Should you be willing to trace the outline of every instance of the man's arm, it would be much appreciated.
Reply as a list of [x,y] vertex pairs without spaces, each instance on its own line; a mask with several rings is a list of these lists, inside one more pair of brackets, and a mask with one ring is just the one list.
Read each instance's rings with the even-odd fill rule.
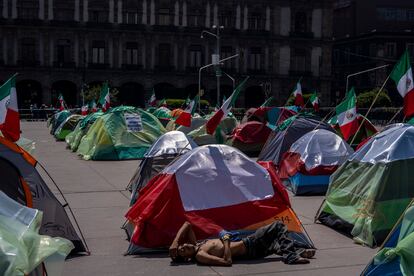
[[191,225],[189,222],[185,222],[181,227],[177,233],[175,238],[170,247],[170,256],[174,259],[177,255],[177,249],[179,245],[185,243],[196,244],[196,237]]

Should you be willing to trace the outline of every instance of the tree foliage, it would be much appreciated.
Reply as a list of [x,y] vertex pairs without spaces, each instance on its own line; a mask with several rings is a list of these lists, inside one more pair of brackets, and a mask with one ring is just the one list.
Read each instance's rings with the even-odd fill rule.
[[[89,103],[93,100],[98,103],[98,99],[99,100],[102,87],[102,85],[94,85],[92,86],[86,86],[83,91],[85,103]],[[118,101],[118,97],[119,91],[117,88],[110,88],[110,94],[111,102],[113,105],[117,105]]]
[[[379,91],[379,88],[375,88],[375,89],[363,92],[358,95],[357,96],[357,106],[361,108],[369,108],[374,100]],[[391,106],[391,100],[386,90],[384,88],[380,93],[373,107],[387,107]]]

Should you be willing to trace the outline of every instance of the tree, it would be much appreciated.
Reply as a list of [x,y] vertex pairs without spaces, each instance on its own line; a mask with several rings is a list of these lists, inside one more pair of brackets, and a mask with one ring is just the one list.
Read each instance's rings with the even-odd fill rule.
[[[374,88],[373,90],[365,91],[361,93],[357,96],[357,107],[364,108],[369,108],[374,100],[379,91],[379,88]],[[391,100],[387,92],[387,90],[383,89],[380,93],[373,107],[387,107],[391,106]]]
[[[85,103],[91,102],[93,100],[96,102],[98,102],[100,95],[102,84],[98,84],[100,85],[96,85],[88,86],[87,84],[83,91]],[[118,96],[119,90],[116,88],[111,88],[110,90],[111,104],[113,105],[117,105],[118,103]]]

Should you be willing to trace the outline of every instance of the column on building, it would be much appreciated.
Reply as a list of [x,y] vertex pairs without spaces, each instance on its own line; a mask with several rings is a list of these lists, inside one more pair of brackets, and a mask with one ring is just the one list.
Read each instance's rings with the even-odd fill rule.
[[320,75],[320,62],[322,54],[322,48],[320,47],[313,47],[311,53],[311,67],[312,75],[316,77],[319,77]]
[[108,19],[109,23],[114,23],[114,0],[109,0],[109,14]]
[[83,0],[83,22],[88,22],[88,0]]
[[3,46],[2,48],[3,52],[2,53],[3,61],[5,65],[8,65],[8,54],[9,50],[8,43],[8,36],[4,33],[2,33],[2,40]]
[[75,67],[79,67],[79,39],[78,34],[75,34],[74,37],[74,45],[73,43],[74,51],[74,59]]
[[53,0],[48,0],[48,20],[52,20],[54,19],[54,15],[53,4],[54,6]]
[[74,7],[74,20],[77,22],[81,21],[80,20],[80,12],[79,7],[80,9],[79,4],[80,6],[79,0],[75,0]]
[[184,44],[183,42],[182,53],[182,68],[180,68],[184,71],[186,71],[187,65],[188,48],[188,40],[186,40]]
[[[240,67],[241,59],[239,58],[238,57],[235,61],[235,69],[237,73],[240,73]],[[240,45],[237,45],[236,53],[237,52],[240,56],[241,52],[241,48]]]
[[147,67],[146,64],[147,66],[146,53],[146,46],[147,44],[145,39],[141,39],[142,42],[141,47],[142,63],[142,67],[145,71]]
[[291,12],[290,7],[283,7],[281,8],[280,23],[280,34],[283,36],[288,36],[290,32],[291,24]]
[[84,58],[83,62],[85,67],[88,67],[89,63],[89,45],[88,34],[85,34],[83,40],[84,38]]
[[249,54],[249,49],[246,47],[243,48],[244,53],[243,60],[243,64],[242,73],[247,73],[248,65],[248,59],[250,52]]
[[179,12],[180,14],[179,7],[179,3],[177,0],[174,5],[174,26],[179,26]]
[[264,55],[265,55],[264,62],[264,66],[265,68],[264,67],[265,72],[269,72],[269,62],[270,58],[269,53],[269,47],[267,46],[265,47],[265,51]]
[[212,62],[210,59],[209,46],[207,43],[205,46],[205,51],[206,63],[208,64]]
[[142,24],[146,25],[147,23],[147,0],[143,0],[142,5],[143,14],[142,15]]
[[109,67],[112,68],[113,68],[113,62],[114,60],[113,55],[114,57],[113,52],[113,46],[114,42],[113,40],[113,36],[110,36],[109,40],[108,38],[106,39],[108,42],[108,59]]
[[239,3],[236,8],[236,17],[235,28],[239,30],[241,27],[241,8]]
[[45,5],[44,0],[39,0],[39,4],[38,17],[40,20],[44,20],[45,16],[45,9],[44,11]]
[[312,12],[312,31],[315,38],[321,38],[322,36],[322,9],[314,9]]
[[16,19],[17,17],[17,0],[12,0],[12,19]]
[[40,64],[40,66],[44,66],[44,38],[42,33],[40,31],[38,34],[39,51],[38,55]]
[[271,26],[270,21],[271,11],[269,6],[267,6],[266,9],[266,14],[265,29],[266,31],[270,31],[270,24]]
[[123,53],[124,37],[122,34],[121,36],[117,38],[117,42],[118,56],[117,60],[118,68],[122,68],[123,62]]
[[210,12],[211,14],[210,8],[210,4],[208,1],[206,5],[206,10],[205,25],[206,28],[210,28],[211,27],[210,22]]
[[182,26],[185,27],[187,26],[187,3],[188,2],[184,1],[182,7],[183,10],[182,15]]
[[217,3],[214,4],[213,13],[213,25],[219,26],[217,25],[219,25],[218,18],[218,7]]
[[154,0],[151,0],[150,9],[150,25],[155,25],[155,4]]
[[287,75],[289,74],[290,66],[290,56],[291,58],[290,52],[290,48],[288,45],[284,45],[279,48],[280,49],[279,58],[279,74],[283,75]]
[[3,7],[2,14],[3,18],[8,18],[8,0],[3,0]]
[[13,35],[13,64],[11,65],[17,65],[18,55],[18,48],[19,50],[18,45],[19,47],[18,42],[18,35]]
[[173,54],[174,69],[178,71],[179,70],[178,63],[178,47],[177,43],[174,43]]
[[52,34],[50,34],[49,39],[49,64],[52,68],[54,64],[54,39]]
[[122,14],[123,10],[123,4],[122,0],[118,0],[117,15],[117,22],[118,24],[122,24],[123,20]]
[[245,5],[244,10],[244,15],[243,26],[243,30],[247,30],[248,28],[248,9],[247,5]]

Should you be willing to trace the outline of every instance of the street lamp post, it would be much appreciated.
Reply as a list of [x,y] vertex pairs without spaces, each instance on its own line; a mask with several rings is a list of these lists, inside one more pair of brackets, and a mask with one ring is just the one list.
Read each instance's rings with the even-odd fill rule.
[[232,83],[232,91],[234,91],[235,87],[235,78],[230,75],[227,73],[223,71],[223,72],[227,77],[231,79]]
[[201,33],[201,38],[204,38],[203,34],[207,34],[215,37],[216,39],[216,53],[214,57],[213,55],[212,61],[212,65],[216,65],[217,88],[217,103],[221,102],[220,101],[220,79],[221,75],[220,70],[220,29],[224,29],[224,26],[220,26],[214,25],[211,27],[216,30],[215,34],[204,29]]
[[348,88],[349,80],[351,77],[359,75],[373,71],[384,68],[389,66],[391,64],[388,64],[384,65],[369,69],[362,71],[347,75],[346,82],[346,92],[345,90],[346,94],[348,92]]

